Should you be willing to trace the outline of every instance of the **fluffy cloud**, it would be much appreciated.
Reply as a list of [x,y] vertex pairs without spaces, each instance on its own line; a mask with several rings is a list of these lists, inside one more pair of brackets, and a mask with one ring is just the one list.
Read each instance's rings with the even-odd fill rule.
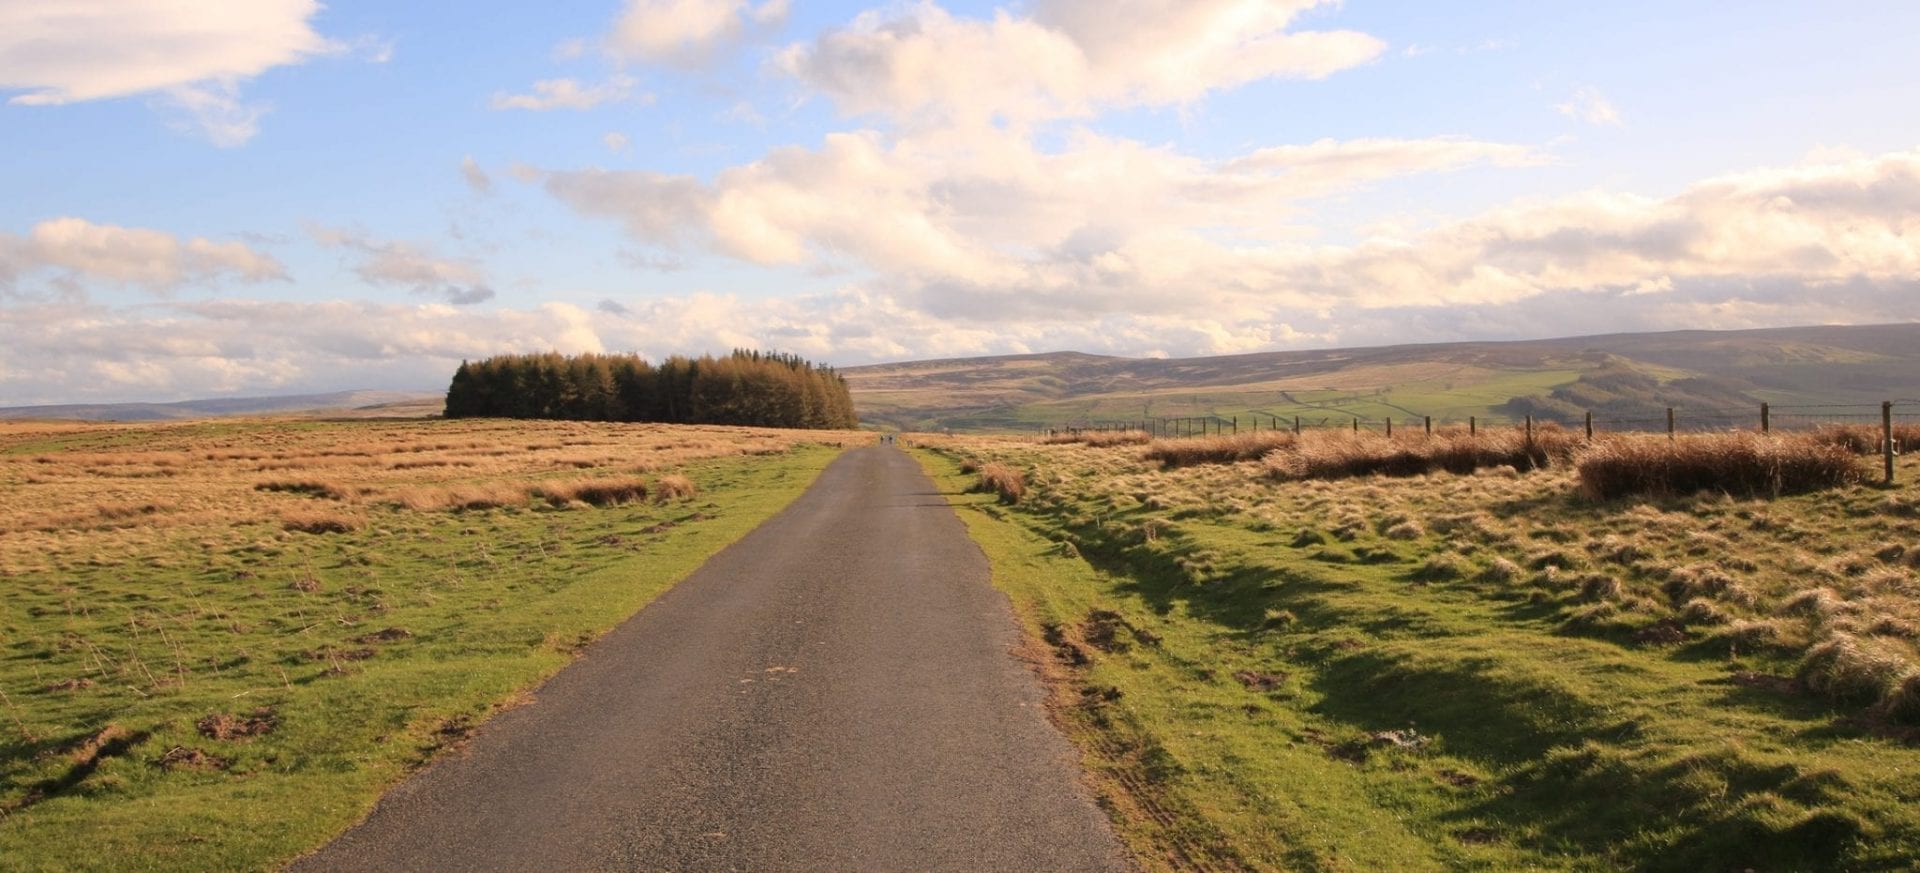
[[850,26],[829,31],[812,43],[788,47],[777,65],[850,113],[958,123],[1025,122],[1090,115],[1103,108],[1187,104],[1214,92],[1266,78],[1318,78],[1374,60],[1386,47],[1378,38],[1352,31],[1288,31],[1299,13],[1325,3],[1309,0],[1039,0],[1026,17],[999,10],[990,20],[960,18],[931,2],[859,15]]
[[904,304],[935,318],[1007,325],[1053,318],[1215,319],[1231,336],[1261,338],[1249,325],[1298,321],[1315,313],[1448,306],[1503,306],[1543,296],[1733,294],[1743,306],[1790,304],[1792,294],[1857,281],[1879,290],[1920,280],[1920,151],[1763,170],[1705,180],[1665,198],[1599,192],[1509,205],[1475,217],[1345,245],[1319,244],[1288,232],[1288,202],[1404,174],[1483,164],[1529,164],[1542,156],[1522,147],[1457,139],[1331,143],[1265,150],[1219,163],[1085,133],[1062,152],[1038,152],[1017,136],[982,137],[957,150],[869,133],[832,135],[819,150],[782,149],[704,182],[688,177],[597,170],[548,174],[546,189],[584,214],[615,218],[639,242],[670,248],[696,246],[764,265],[838,265],[862,268]]
[[300,63],[316,55],[342,52],[345,47],[314,32],[309,21],[321,8],[315,0],[73,0],[60,3],[13,2],[0,5],[0,90],[23,91],[8,100],[15,105],[45,106],[158,92],[182,111],[217,145],[236,145],[252,137],[265,106],[243,104],[237,84],[275,67]]
[[753,32],[764,32],[784,22],[788,11],[788,0],[763,0],[755,5],[743,0],[628,0],[607,41],[608,50],[621,59],[695,67],[709,62],[721,49],[735,44]]
[[1382,239],[1345,249],[1324,248],[1296,254],[1275,281],[1317,298],[1343,300],[1370,307],[1439,303],[1503,303],[1555,292],[1622,291],[1657,295],[1685,285],[1726,289],[1746,287],[1746,299],[1805,293],[1806,289],[1860,281],[1879,286],[1920,283],[1920,149],[1874,157],[1758,170],[1700,181],[1667,199],[1595,192],[1543,202],[1516,204],[1402,239]]
[[56,285],[75,292],[89,282],[136,288],[155,293],[169,293],[189,283],[208,283],[229,277],[251,282],[288,279],[285,268],[277,259],[237,241],[218,242],[202,237],[182,238],[163,231],[93,223],[82,218],[62,217],[37,223],[23,236],[0,232],[0,290],[14,289],[22,276],[45,272],[54,273]]
[[539,111],[558,109],[586,110],[605,103],[622,101],[632,98],[644,103],[652,101],[651,95],[633,95],[634,80],[630,76],[616,75],[597,85],[587,86],[574,79],[564,78],[536,81],[533,86],[533,93],[516,95],[503,92],[494,93],[489,106],[496,111],[513,109]]
[[1300,233],[1288,224],[1293,202],[1403,175],[1451,170],[1477,164],[1524,165],[1545,160],[1529,147],[1464,139],[1324,141],[1301,147],[1269,149],[1227,161],[1207,161],[1121,139],[1080,132],[1061,151],[1041,151],[1020,135],[980,128],[968,136],[952,132],[892,139],[872,131],[830,135],[820,149],[785,148],[720,173],[713,182],[647,172],[591,170],[551,173],[544,182],[551,193],[584,214],[615,218],[640,242],[671,248],[697,246],[762,265],[831,265],[843,262],[934,289],[951,299],[1019,290],[1034,305],[1084,289],[1074,308],[1182,306],[1212,292],[1191,284],[1168,296],[1172,283],[1196,279],[1195,271],[1212,272],[1210,286],[1257,284],[1259,275],[1231,276],[1275,255],[1221,242],[1207,229],[1230,228],[1235,238],[1275,240]]
[[401,287],[420,295],[438,297],[453,305],[471,305],[491,300],[496,296],[481,268],[470,261],[441,258],[413,244],[402,241],[379,240],[355,231],[311,225],[308,233],[322,245],[350,249],[360,256],[353,269],[358,278],[371,285]]

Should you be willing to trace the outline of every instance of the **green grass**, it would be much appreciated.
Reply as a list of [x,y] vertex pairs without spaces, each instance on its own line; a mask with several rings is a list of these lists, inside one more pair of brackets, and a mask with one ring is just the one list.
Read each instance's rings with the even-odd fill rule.
[[[381,792],[572,660],[581,648],[798,496],[838,450],[810,445],[787,453],[694,461],[682,468],[701,488],[692,502],[562,510],[539,505],[473,512],[410,512],[383,505],[368,507],[362,530],[321,536],[282,532],[273,518],[239,529],[237,547],[183,541],[131,555],[63,561],[58,568],[0,573],[0,802],[0,865],[9,870],[237,870],[274,868],[327,840],[365,815]],[[212,739],[195,726],[206,716],[223,713],[245,717],[270,709],[273,730],[253,739]],[[124,441],[117,432],[16,447],[21,452],[110,447]],[[124,737],[96,756],[82,747],[110,724]],[[216,762],[195,767],[162,765],[173,758]]]
[[[980,442],[919,455],[957,506],[1033,638],[1053,641],[1057,719],[1080,748],[1127,841],[1155,868],[1330,870],[1880,870],[1907,869],[1920,850],[1920,750],[1884,733],[1860,708],[1785,689],[1799,654],[1790,647],[1746,649],[1709,627],[1685,627],[1683,641],[1663,646],[1639,636],[1672,612],[1646,594],[1663,561],[1721,561],[1742,582],[1806,559],[1805,578],[1775,577],[1781,588],[1874,577],[1875,558],[1854,574],[1853,557],[1900,540],[1920,548],[1911,485],[1891,495],[1860,488],[1765,503],[1694,497],[1657,506],[1589,504],[1571,496],[1567,481],[1462,477],[1271,486],[1229,469],[1147,472],[1125,452]],[[967,494],[957,458],[1003,461],[1028,470],[1035,492],[1013,509]],[[1585,574],[1610,573],[1624,581],[1619,594],[1546,578],[1530,567],[1504,581],[1485,573],[1495,556],[1553,552]],[[1409,518],[1428,529],[1403,540],[1383,532]],[[1758,612],[1786,593],[1759,590]]]

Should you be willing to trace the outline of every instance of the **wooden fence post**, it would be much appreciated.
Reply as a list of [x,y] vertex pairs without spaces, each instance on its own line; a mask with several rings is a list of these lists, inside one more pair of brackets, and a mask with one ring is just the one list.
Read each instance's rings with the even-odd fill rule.
[[1770,403],[1763,402],[1761,405],[1761,433],[1770,433]]
[[1533,420],[1531,414],[1525,416],[1525,420],[1524,424],[1525,430],[1525,444],[1530,450],[1533,444]]
[[1353,431],[1357,433],[1360,428],[1360,421],[1356,416],[1353,420]]
[[1676,431],[1675,424],[1675,413],[1673,407],[1666,407],[1667,432],[1669,436],[1670,442],[1674,440]]
[[1232,419],[1233,425],[1233,432],[1236,436],[1238,433],[1238,418],[1236,414]]
[[1390,415],[1385,420],[1385,435],[1390,438],[1392,434],[1393,421]]
[[1592,442],[1594,433],[1593,426],[1593,413],[1589,410],[1585,412],[1585,438],[1588,443]]
[[1432,418],[1430,415],[1424,417],[1425,421],[1425,434],[1430,437],[1432,434]]
[[1894,460],[1894,450],[1892,426],[1892,401],[1882,401],[1882,418],[1883,432],[1882,449],[1884,464],[1885,484],[1890,485],[1894,484],[1895,479]]
[[1297,414],[1293,420],[1293,431],[1297,437],[1301,432],[1301,419]]

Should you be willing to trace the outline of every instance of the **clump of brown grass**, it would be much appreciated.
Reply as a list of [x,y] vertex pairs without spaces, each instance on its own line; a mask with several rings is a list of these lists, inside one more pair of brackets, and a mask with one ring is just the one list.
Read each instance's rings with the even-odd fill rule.
[[1001,502],[1011,504],[1019,502],[1026,495],[1027,485],[1025,474],[1019,470],[1000,463],[986,463],[979,468],[979,480],[973,490],[997,494]]
[[323,508],[304,508],[283,511],[281,515],[282,527],[287,530],[314,534],[349,533],[364,526],[364,519],[358,516]]
[[[1882,451],[1885,435],[1880,425],[1848,424],[1828,424],[1819,427],[1811,432],[1811,438],[1819,442],[1844,448],[1857,454],[1876,454]],[[1920,424],[1902,423],[1893,425],[1891,434],[1896,452],[1904,452],[1920,449]]]
[[1205,464],[1221,464],[1258,460],[1276,450],[1292,446],[1296,443],[1296,436],[1289,431],[1269,430],[1236,435],[1171,439],[1154,441],[1143,455],[1145,460],[1157,462],[1168,468],[1184,467]]
[[1125,445],[1146,444],[1152,442],[1152,436],[1145,431],[1137,430],[1121,430],[1119,431],[1071,431],[1051,435],[1042,440],[1043,444],[1055,445],[1064,444],[1081,444],[1097,448]]
[[254,488],[258,491],[301,494],[310,496],[343,501],[350,499],[355,493],[351,488],[334,481],[306,479],[286,479],[284,480],[269,480],[257,483]]
[[1516,428],[1472,434],[1460,431],[1444,431],[1429,435],[1418,433],[1389,437],[1376,432],[1320,431],[1304,435],[1296,443],[1267,454],[1263,460],[1271,477],[1284,480],[1333,479],[1372,475],[1406,477],[1438,472],[1466,474],[1489,468],[1536,469],[1568,461],[1581,443],[1578,436],[1555,425],[1537,426],[1531,436]]
[[655,486],[655,498],[661,502],[690,500],[699,494],[695,483],[686,476],[678,474],[668,474],[658,477]]
[[542,482],[534,488],[534,493],[554,506],[563,506],[577,501],[591,505],[604,507],[645,500],[649,493],[649,488],[643,479],[636,477],[622,477]]
[[1750,433],[1692,434],[1671,440],[1654,436],[1621,436],[1602,441],[1579,455],[1576,466],[1581,492],[1597,501],[1632,496],[1686,495],[1708,490],[1742,496],[1770,497],[1837,487],[1864,481],[1868,475],[1855,454],[1844,448],[1804,435],[1770,435]]
[[524,485],[506,482],[491,482],[453,485],[444,487],[422,487],[401,489],[389,495],[389,501],[403,508],[419,511],[459,510],[480,510],[523,504],[526,500],[530,491]]
[[1808,690],[1836,701],[1860,703],[1877,703],[1890,698],[1912,670],[1910,660],[1892,641],[1835,632],[1824,641],[1808,649],[1800,664],[1797,677]]

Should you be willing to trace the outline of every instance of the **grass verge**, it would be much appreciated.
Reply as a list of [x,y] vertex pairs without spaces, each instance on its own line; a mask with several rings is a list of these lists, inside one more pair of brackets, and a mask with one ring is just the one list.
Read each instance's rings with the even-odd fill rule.
[[[1131,452],[984,444],[919,452],[982,546],[1053,681],[1056,720],[1076,744],[1122,836],[1152,869],[1405,870],[1730,870],[1903,869],[1920,853],[1920,755],[1908,730],[1858,701],[1821,691],[1862,675],[1864,702],[1897,677],[1875,665],[1904,658],[1913,582],[1902,550],[1882,545],[1915,537],[1912,493],[1852,489],[1763,504],[1707,495],[1648,505],[1587,504],[1568,496],[1569,477],[1446,476],[1271,485],[1249,471],[1150,471]],[[1025,469],[1032,489],[1018,508],[968,493],[962,461]],[[1767,581],[1772,561],[1805,568],[1807,579]],[[1825,594],[1788,598],[1796,586]]]
[[[178,527],[112,528],[93,510],[43,526],[17,517],[19,536],[45,536],[41,549],[0,554],[0,857],[9,871],[271,869],[326,841],[365,815],[383,790],[463,740],[493,713],[514,705],[598,637],[802,493],[839,448],[801,443],[745,453],[719,447],[703,458],[684,451],[689,437],[725,442],[724,432],[610,427],[586,432],[614,442],[644,435],[662,447],[675,500],[590,507],[599,492],[587,487],[561,507],[519,497],[487,508],[421,511],[396,500],[370,499],[330,510],[351,485],[270,489],[252,498],[255,473],[206,474],[204,500],[286,500],[285,510],[227,517],[196,509],[191,471],[171,478],[180,508],[132,514],[133,521],[178,518]],[[130,451],[106,446],[113,432],[95,429],[75,438],[105,455],[70,467],[70,447],[35,443],[0,465],[0,482],[18,506],[65,482],[104,482]],[[552,463],[586,438],[520,443],[546,437],[541,425],[477,426],[512,435],[475,441],[477,455],[504,441],[527,470],[586,469],[588,464]],[[395,444],[360,460],[369,489],[401,474],[392,458],[416,456]],[[239,463],[198,448],[178,459],[141,454],[133,462],[144,468]],[[309,446],[299,426],[274,424],[247,433]],[[320,430],[364,443],[372,426],[328,424]],[[452,424],[409,426],[408,439],[431,439],[457,430]]]

